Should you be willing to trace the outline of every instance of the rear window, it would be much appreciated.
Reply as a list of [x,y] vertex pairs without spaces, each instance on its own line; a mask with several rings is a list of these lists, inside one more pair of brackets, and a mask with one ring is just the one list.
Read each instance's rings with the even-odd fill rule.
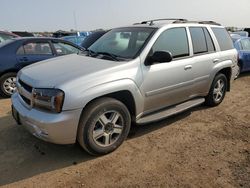
[[216,37],[220,47],[221,51],[229,50],[234,48],[233,45],[233,44],[232,40],[227,31],[223,28],[212,28],[213,31]]

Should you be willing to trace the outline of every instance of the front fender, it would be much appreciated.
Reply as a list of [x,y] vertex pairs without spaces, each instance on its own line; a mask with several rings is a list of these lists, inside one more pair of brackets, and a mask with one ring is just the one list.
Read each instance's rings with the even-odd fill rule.
[[105,83],[98,85],[97,85],[86,90],[84,89],[73,93],[71,92],[70,91],[70,95],[66,95],[64,103],[63,110],[71,110],[76,109],[83,108],[91,101],[102,96],[116,92],[123,91],[129,91],[132,95],[134,98],[136,110],[136,114],[142,112],[143,108],[143,97],[139,89],[133,80],[129,79],[123,79],[119,80]]

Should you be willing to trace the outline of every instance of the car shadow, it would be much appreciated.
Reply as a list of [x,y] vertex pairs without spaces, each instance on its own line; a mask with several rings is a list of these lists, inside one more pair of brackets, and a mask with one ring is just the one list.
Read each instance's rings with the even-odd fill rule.
[[147,134],[154,131],[158,131],[157,130],[167,126],[170,126],[174,124],[176,125],[177,122],[184,119],[192,114],[192,112],[204,110],[208,108],[210,108],[204,105],[201,105],[187,110],[183,112],[177,114],[152,123],[140,125],[132,125],[128,138],[129,139],[133,139]]
[[245,72],[240,74],[238,79],[243,78],[241,77],[246,77],[250,76],[250,72]]
[[0,186],[4,185],[28,178],[41,173],[47,172],[66,167],[87,161],[96,158],[87,154],[78,144],[70,145],[58,145],[45,142],[38,139],[34,137],[30,134],[21,126],[17,125],[12,118],[10,112],[8,112],[8,115],[4,117],[0,117],[0,182]]
[[[75,165],[96,159],[96,157],[91,156],[84,151],[78,144],[70,145],[58,145],[45,142],[34,137],[21,126],[17,125],[11,116],[11,112],[8,112],[7,116],[0,118],[0,185],[5,185],[19,181],[36,175]],[[167,126],[169,126],[189,116],[194,111],[206,109],[208,107],[202,106],[196,107],[179,114],[170,117],[160,121],[153,123],[142,125],[136,125],[132,126],[128,139],[135,139],[142,136]]]

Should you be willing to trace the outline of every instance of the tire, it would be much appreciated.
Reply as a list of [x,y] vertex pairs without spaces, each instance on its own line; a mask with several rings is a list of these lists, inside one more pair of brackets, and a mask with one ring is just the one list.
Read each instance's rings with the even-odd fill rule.
[[212,107],[219,105],[223,100],[225,96],[227,89],[228,85],[228,81],[225,75],[220,73],[216,75],[211,86],[209,93],[206,97],[205,100],[205,104]]
[[0,95],[5,98],[9,98],[14,93],[16,89],[16,85],[15,80],[16,82],[16,76],[17,74],[13,72],[12,72],[4,74],[0,78]]
[[90,104],[83,111],[79,123],[77,135],[77,139],[82,148],[86,150],[89,154],[94,155],[100,155],[107,154],[113,151],[119,147],[127,137],[130,130],[131,122],[131,117],[129,112],[126,106],[121,102],[115,99],[111,98],[101,98],[94,101]]

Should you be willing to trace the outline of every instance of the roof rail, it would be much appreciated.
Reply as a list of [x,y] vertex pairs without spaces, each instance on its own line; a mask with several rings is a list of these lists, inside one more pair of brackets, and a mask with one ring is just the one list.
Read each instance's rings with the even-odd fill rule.
[[172,23],[192,23],[205,24],[216,25],[220,26],[222,25],[218,23],[213,21],[191,21],[185,20],[183,21],[181,20],[177,20]]
[[205,24],[216,25],[220,26],[222,25],[218,23],[213,21],[190,21],[186,19],[178,18],[166,18],[164,19],[158,19],[143,21],[140,23],[135,23],[134,25],[142,24],[146,24],[153,25],[154,22],[159,21],[174,21],[171,23],[190,23]]
[[143,21],[139,24],[145,24],[149,23],[149,25],[154,25],[152,24],[156,21],[183,21],[184,22],[189,20],[177,18],[167,18],[165,19],[157,19],[145,21]]
[[213,21],[200,21],[199,24],[208,24],[221,26],[222,25],[218,23]]

